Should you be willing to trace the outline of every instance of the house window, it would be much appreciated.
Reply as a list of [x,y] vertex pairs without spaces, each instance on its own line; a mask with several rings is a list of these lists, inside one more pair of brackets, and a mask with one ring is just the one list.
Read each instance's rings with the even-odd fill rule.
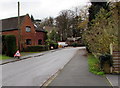
[[26,39],[26,43],[27,45],[31,45],[32,43],[31,39]]
[[42,45],[42,40],[40,38],[38,41],[38,45]]
[[31,27],[30,26],[26,26],[26,32],[30,32],[31,31]]

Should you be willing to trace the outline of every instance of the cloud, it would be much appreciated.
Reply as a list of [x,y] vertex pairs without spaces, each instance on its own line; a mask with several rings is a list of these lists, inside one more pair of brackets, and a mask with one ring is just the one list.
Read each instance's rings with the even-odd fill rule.
[[[26,0],[19,0],[20,2],[20,14],[23,15],[27,14],[28,12],[31,16],[31,13],[36,19],[40,19],[51,16],[54,17],[56,17],[59,13],[60,11],[65,9],[69,9],[71,8],[79,5],[79,6],[81,5],[82,6],[86,4],[86,2],[90,2],[87,0],[28,0],[30,1]],[[17,16],[17,1],[15,0],[1,0],[0,7],[0,12],[2,12],[2,14],[0,14],[0,19],[11,17]]]

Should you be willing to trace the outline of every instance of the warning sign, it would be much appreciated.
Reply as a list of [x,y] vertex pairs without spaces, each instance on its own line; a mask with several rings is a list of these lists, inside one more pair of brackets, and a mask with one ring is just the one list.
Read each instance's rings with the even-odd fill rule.
[[17,51],[14,55],[14,57],[20,57],[21,56],[19,50],[17,50]]

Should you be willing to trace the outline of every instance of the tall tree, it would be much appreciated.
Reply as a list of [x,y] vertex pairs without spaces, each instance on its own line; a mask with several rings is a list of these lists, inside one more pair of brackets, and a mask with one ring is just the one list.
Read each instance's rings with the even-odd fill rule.
[[118,46],[119,41],[118,36],[119,38],[118,34],[119,30],[118,23],[119,25],[119,16],[118,14],[120,10],[117,7],[118,2],[117,1],[116,5],[114,5],[110,7],[110,11],[109,12],[106,10],[102,8],[100,10],[97,14],[96,17],[93,22],[92,26],[91,27],[90,26],[91,30],[87,30],[84,35],[83,37],[85,38],[86,43],[89,48],[90,51],[96,54],[103,54],[110,53],[109,47],[111,43],[116,45],[117,44]]
[[70,10],[64,10],[60,12],[60,14],[56,19],[56,23],[59,29],[59,33],[61,37],[61,41],[65,41],[67,37],[71,37],[72,35],[72,31],[70,27],[73,25],[71,25],[74,17],[74,12]]
[[102,2],[94,2],[94,0],[91,0],[91,4],[92,4],[90,8],[89,9],[89,21],[88,25],[89,27],[92,23],[92,20],[95,19],[96,15],[100,10],[102,8],[103,8],[108,11],[109,9],[109,5],[106,0],[102,0]]

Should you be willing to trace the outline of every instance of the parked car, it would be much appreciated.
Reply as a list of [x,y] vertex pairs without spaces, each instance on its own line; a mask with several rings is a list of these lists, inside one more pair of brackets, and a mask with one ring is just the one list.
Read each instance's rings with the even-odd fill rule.
[[58,46],[62,48],[63,47],[67,47],[69,45],[65,42],[58,42]]

